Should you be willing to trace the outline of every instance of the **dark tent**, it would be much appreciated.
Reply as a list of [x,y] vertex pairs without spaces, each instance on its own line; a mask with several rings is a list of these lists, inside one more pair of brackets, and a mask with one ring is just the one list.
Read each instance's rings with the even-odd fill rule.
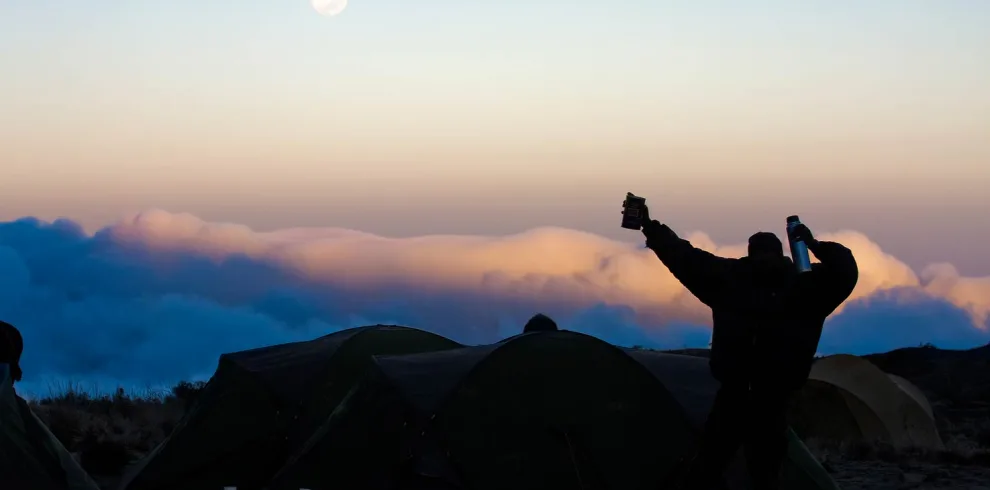
[[30,409],[26,402],[15,394],[8,364],[0,364],[0,489],[9,490],[98,490],[97,486],[41,421]]
[[120,488],[128,490],[217,490],[234,485],[240,490],[255,488],[270,479],[297,447],[305,443],[365,372],[374,354],[401,354],[425,352],[461,347],[458,343],[435,334],[407,327],[377,325],[344,330],[310,341],[279,345],[222,355],[215,374],[170,436],[125,476]]
[[590,336],[567,331],[520,334],[497,344],[410,356],[376,356],[376,368],[335,412],[302,452],[287,465],[269,487],[273,490],[327,490],[345,483],[351,489],[417,488],[412,481],[434,476],[434,488],[509,489],[579,488],[658,489],[677,461],[690,453],[697,435],[683,410],[650,372],[618,348]]
[[[493,345],[406,356],[375,356],[375,367],[270,484],[269,490],[328,490],[346,484],[348,489],[467,488],[481,490],[563,488],[606,489],[657,489],[670,482],[683,459],[693,453],[701,425],[712,402],[717,384],[710,376],[706,359],[621,349],[586,335],[560,330],[519,335]],[[785,476],[789,490],[835,490],[835,484],[792,433],[791,454]],[[730,487],[745,488],[745,474],[738,463]]]
[[[702,357],[635,349],[623,349],[632,357],[644,365],[658,378],[690,416],[695,427],[701,429],[713,403],[719,384],[711,375],[707,359]],[[789,430],[788,436],[790,441],[787,460],[782,471],[782,488],[793,490],[838,490],[838,486],[798,437],[793,430]],[[749,488],[741,450],[739,455],[728,470],[727,483],[730,489],[740,489]]]

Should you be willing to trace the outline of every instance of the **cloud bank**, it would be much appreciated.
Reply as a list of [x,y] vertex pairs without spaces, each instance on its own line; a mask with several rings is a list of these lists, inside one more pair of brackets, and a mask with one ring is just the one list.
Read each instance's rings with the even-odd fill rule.
[[[518,332],[527,318],[536,312],[549,313],[564,328],[590,333],[614,343],[669,348],[707,345],[711,312],[685,291],[648,249],[569,229],[541,228],[510,236],[433,236],[393,239],[345,229],[291,229],[261,233],[241,225],[204,222],[195,216],[154,210],[130,216],[91,235],[71,220],[44,222],[30,218],[0,224],[0,318],[19,326],[25,336],[25,386],[39,386],[45,380],[71,379],[108,385],[151,385],[210,376],[222,352],[306,339],[348,327],[377,323],[396,323],[430,330],[465,343],[486,343]],[[935,264],[917,273],[859,232],[818,233],[822,239],[839,241],[852,249],[860,265],[860,281],[850,300],[827,321],[821,352],[867,353],[930,342],[944,348],[968,348],[990,342],[990,277],[964,277],[950,264]],[[703,232],[681,233],[699,247],[720,255],[737,257],[745,254],[745,245],[717,245]]]

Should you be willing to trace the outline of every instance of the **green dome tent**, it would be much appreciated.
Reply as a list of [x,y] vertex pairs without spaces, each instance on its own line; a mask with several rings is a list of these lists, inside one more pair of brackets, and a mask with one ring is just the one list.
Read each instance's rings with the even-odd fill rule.
[[841,354],[818,359],[813,366],[806,386],[795,399],[790,410],[791,424],[802,437],[844,442],[853,441],[881,441],[890,443],[897,447],[921,447],[940,450],[943,446],[929,402],[919,389],[903,378],[886,374],[868,360],[856,356]]
[[402,354],[432,351],[461,347],[458,343],[435,334],[407,327],[378,325],[344,330],[314,340],[267,347],[222,355],[215,374],[170,436],[124,477],[119,488],[127,490],[219,490],[234,485],[240,490],[255,488],[267,481],[294,450],[305,442],[361,377],[374,354]]
[[[327,490],[345,485],[351,489],[422,488],[469,488],[479,490],[565,488],[662,489],[685,460],[695,452],[700,428],[718,388],[704,359],[622,349],[582,333],[563,331],[522,334],[496,344],[408,356],[376,356],[374,368],[266,488],[270,490]],[[792,438],[792,452],[787,474],[789,490],[835,490],[835,484],[796,438]]]
[[99,490],[98,487],[42,422],[30,409],[25,401],[15,394],[8,364],[0,364],[0,488],[12,490]]

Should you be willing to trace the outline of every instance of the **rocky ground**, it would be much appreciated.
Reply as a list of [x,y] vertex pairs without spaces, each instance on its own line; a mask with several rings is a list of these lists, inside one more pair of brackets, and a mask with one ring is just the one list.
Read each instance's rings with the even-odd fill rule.
[[879,461],[839,461],[829,462],[826,466],[842,490],[990,490],[990,467],[952,465],[925,463],[898,463]]
[[926,490],[931,489],[990,490],[990,346],[964,351],[941,350],[929,345],[867,356],[869,360],[885,371],[905,377],[923,391],[933,406],[939,431],[946,443],[946,453],[932,455],[895,453],[889,450],[863,449],[846,450],[840,455],[824,454],[819,455],[842,490]]

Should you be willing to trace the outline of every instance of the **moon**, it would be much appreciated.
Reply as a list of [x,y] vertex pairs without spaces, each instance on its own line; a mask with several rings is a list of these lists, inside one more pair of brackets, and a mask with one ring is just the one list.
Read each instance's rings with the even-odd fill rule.
[[329,17],[335,16],[343,12],[347,5],[347,0],[311,0],[311,4],[316,11],[320,14]]

